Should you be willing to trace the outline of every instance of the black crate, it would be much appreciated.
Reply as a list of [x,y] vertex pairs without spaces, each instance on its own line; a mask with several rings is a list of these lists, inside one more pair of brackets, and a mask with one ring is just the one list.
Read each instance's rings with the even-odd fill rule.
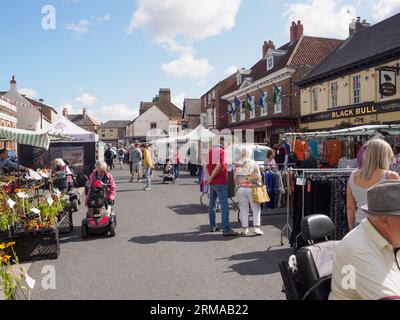
[[64,234],[68,234],[72,232],[74,227],[73,224],[73,214],[72,210],[68,209],[69,210],[64,210],[59,216],[59,222],[57,227],[60,235]]
[[35,261],[44,260],[57,259],[59,255],[60,251],[59,235],[57,227],[56,229],[35,230],[31,231],[26,231],[14,234],[14,241],[16,242],[15,249],[16,254],[20,262],[31,262]]

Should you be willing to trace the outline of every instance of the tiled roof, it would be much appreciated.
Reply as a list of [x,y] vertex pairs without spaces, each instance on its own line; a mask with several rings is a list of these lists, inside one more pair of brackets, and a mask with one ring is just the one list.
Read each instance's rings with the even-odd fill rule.
[[98,126],[102,124],[88,115],[78,114],[80,115],[67,115],[67,119],[79,126]]
[[[344,42],[342,40],[322,38],[316,37],[302,36],[299,40],[293,43],[288,43],[277,49],[281,51],[287,51],[284,55],[280,57],[271,70],[267,70],[266,60],[264,59],[259,60],[251,69],[251,74],[252,82],[255,82],[286,67],[293,67],[305,65],[314,66],[318,64]],[[235,83],[225,92],[228,93],[238,90],[240,87]]]
[[131,122],[129,121],[111,120],[101,125],[100,128],[126,128],[126,126]]
[[171,118],[182,118],[182,110],[180,109],[172,103],[163,103],[159,101],[155,102],[141,102],[140,109],[140,115],[141,115],[146,112],[154,106],[156,107],[168,117]]
[[392,17],[356,33],[351,36],[335,51],[326,59],[303,78],[299,85],[304,85],[311,82],[329,78],[339,74],[344,74],[352,72],[357,69],[364,69],[367,65],[372,66],[376,65],[380,60],[388,59],[389,55],[400,57],[400,14],[397,14]]
[[334,51],[341,45],[343,44],[344,40],[333,39],[314,37],[305,36],[299,45],[299,48],[294,52],[293,56],[289,62],[290,67],[302,65],[315,66],[319,64]]

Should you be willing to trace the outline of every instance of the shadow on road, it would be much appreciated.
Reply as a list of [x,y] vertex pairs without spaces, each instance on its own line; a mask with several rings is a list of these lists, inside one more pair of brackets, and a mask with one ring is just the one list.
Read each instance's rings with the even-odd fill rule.
[[208,213],[208,207],[198,204],[188,204],[184,205],[180,205],[172,206],[168,206],[169,209],[173,211],[179,215],[187,215],[204,214]]
[[181,233],[176,233],[160,235],[133,237],[128,241],[139,244],[154,244],[162,242],[200,242],[223,241],[230,241],[238,238],[236,237],[224,237],[221,232],[213,233],[209,232],[209,226],[201,226],[197,231]]
[[279,262],[286,260],[293,254],[294,250],[290,248],[279,249],[281,250],[267,251],[269,252],[263,251],[246,253],[234,255],[230,257],[218,260],[239,261],[245,261],[240,263],[234,264],[230,266],[231,270],[226,272],[236,272],[243,276],[250,275],[265,275],[274,274],[279,272]]

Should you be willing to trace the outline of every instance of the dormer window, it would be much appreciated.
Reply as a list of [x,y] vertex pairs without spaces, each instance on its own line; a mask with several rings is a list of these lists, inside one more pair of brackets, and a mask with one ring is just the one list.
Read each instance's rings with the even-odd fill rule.
[[272,69],[274,66],[274,58],[272,55],[268,57],[267,60],[267,69],[268,71]]

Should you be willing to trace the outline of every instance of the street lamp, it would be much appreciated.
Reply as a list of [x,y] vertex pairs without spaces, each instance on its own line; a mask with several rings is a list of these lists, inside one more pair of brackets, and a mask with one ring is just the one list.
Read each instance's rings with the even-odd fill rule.
[[40,107],[40,128],[43,129],[43,115],[42,111],[43,109],[43,105],[44,99],[39,99],[40,104],[41,102]]

